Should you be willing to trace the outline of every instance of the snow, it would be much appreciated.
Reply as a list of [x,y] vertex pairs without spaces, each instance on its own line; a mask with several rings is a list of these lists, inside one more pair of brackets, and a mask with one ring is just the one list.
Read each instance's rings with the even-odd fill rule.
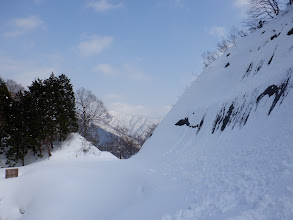
[[112,160],[117,158],[110,153],[101,151],[83,138],[79,134],[75,133],[76,134],[71,134],[71,137],[67,138],[67,140],[63,142],[57,150],[52,152],[52,160],[62,160],[75,158],[88,160],[89,159],[97,159],[97,158],[105,160],[107,159]]
[[[75,133],[54,152],[52,158],[19,168],[20,173],[18,178],[4,179],[5,169],[0,169],[0,220],[79,219],[127,220],[131,219],[150,220],[231,219],[243,220],[264,219],[293,219],[293,119],[292,115],[293,99],[293,61],[293,35],[286,35],[293,28],[293,7],[289,12],[280,16],[264,27],[240,41],[238,45],[229,49],[230,56],[223,55],[206,69],[182,96],[174,107],[162,121],[137,155],[128,160],[119,160],[92,147]],[[288,80],[288,86],[270,113],[277,94],[266,95],[261,99],[257,98],[272,85],[279,86],[278,95],[281,91],[284,80]],[[192,126],[199,125],[204,115],[204,120],[201,127],[175,126],[179,120],[187,118]],[[252,62],[253,66],[251,73],[245,73]],[[241,119],[242,115],[249,116],[245,124]],[[281,33],[278,37],[271,40],[272,35]],[[268,63],[274,53],[273,61]],[[256,71],[260,63],[262,68]],[[229,61],[229,66],[224,68]]]

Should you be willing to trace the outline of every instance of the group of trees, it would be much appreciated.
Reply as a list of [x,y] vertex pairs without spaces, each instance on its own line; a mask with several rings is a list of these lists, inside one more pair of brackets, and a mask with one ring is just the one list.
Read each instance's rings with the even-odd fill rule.
[[123,158],[126,159],[137,153],[145,142],[152,134],[154,130],[157,126],[157,124],[152,124],[148,129],[145,134],[137,135],[133,135],[129,130],[129,128],[121,126],[117,126],[115,129],[115,133],[118,135],[113,134],[111,135],[110,140],[110,141],[105,144],[100,146],[103,149],[109,151],[117,157],[121,159]]
[[[268,22],[275,17],[281,12],[281,9],[286,7],[286,5],[293,5],[293,0],[250,0],[247,13],[248,17],[244,22],[244,28],[251,32],[263,27],[264,24]],[[202,55],[204,67],[206,67],[213,62],[229,48],[236,45],[239,39],[243,37],[247,36],[247,31],[241,30],[236,29],[238,28],[233,27],[228,36],[220,41],[217,45],[217,49],[214,51],[208,51],[203,53]]]
[[19,90],[9,91],[6,84],[3,79],[0,79],[0,146],[3,153],[4,151],[10,165],[13,165],[20,161],[24,164],[24,159],[27,153],[31,151],[42,158],[43,154],[42,149],[45,145],[50,157],[53,146],[53,141],[58,140],[64,140],[67,134],[78,130],[77,119],[75,108],[75,97],[72,86],[69,79],[63,74],[57,77],[52,73],[48,79],[43,80],[37,79],[29,86],[27,91],[22,90],[17,84],[11,84]]
[[240,38],[247,36],[247,32],[243,30],[239,30],[238,28],[234,27],[233,27],[226,38],[223,37],[221,41],[217,43],[217,47],[215,51],[208,51],[203,53],[202,55],[204,67],[206,67],[213,62],[220,56],[227,51],[230,47],[235,46],[238,42]]
[[109,115],[107,110],[102,100],[97,97],[93,92],[84,88],[81,88],[77,90],[76,95],[76,110],[78,118],[79,130],[79,132],[83,137],[92,141],[90,136],[92,132],[90,131],[91,127],[91,124],[95,123],[102,122],[106,123]]
[[107,144],[100,145],[100,138],[98,132],[99,124],[107,124],[110,117],[106,108],[101,99],[90,91],[84,88],[78,89],[75,95],[69,79],[63,74],[57,77],[52,73],[48,79],[35,79],[26,91],[23,86],[11,80],[4,81],[0,76],[0,154],[5,153],[8,160],[7,164],[12,166],[20,162],[24,165],[26,155],[31,152],[40,157],[44,156],[42,151],[46,150],[49,157],[51,156],[51,149],[54,148],[53,144],[54,140],[63,141],[70,132],[78,132],[85,138],[101,150],[110,151],[119,158],[127,159],[138,152],[142,145],[149,136],[155,127],[155,125],[150,127],[149,133],[144,136],[135,136],[130,133],[128,128],[119,126],[114,129],[116,134],[111,134]]
[[253,31],[259,28],[260,28],[266,23],[275,17],[281,12],[281,7],[282,9],[284,5],[290,5],[292,4],[292,0],[250,0],[249,4],[249,8],[247,12],[249,18],[244,21],[245,26],[251,31]]

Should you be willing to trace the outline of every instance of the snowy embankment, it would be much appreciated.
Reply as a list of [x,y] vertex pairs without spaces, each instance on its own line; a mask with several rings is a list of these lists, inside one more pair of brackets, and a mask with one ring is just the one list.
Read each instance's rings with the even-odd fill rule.
[[[67,153],[56,152],[51,159],[20,168],[20,177],[12,179],[4,179],[4,169],[0,169],[0,219],[59,220],[69,219],[106,220],[123,220],[136,219],[145,220],[234,219],[240,220],[265,219],[293,219],[293,75],[293,10],[292,6],[290,11],[281,15],[269,24],[240,41],[238,45],[230,49],[204,71],[182,97],[156,129],[138,154],[129,160],[105,160],[101,153],[97,158],[90,149],[91,160],[86,156],[76,158],[77,154],[83,155],[84,150],[71,152],[73,158],[64,160]],[[81,140],[67,141],[68,151],[77,141],[81,150]]]
[[[176,182],[172,183],[153,170],[147,170],[143,168],[139,164],[133,163],[129,160],[119,160],[114,156],[107,152],[101,152],[77,134],[73,134],[68,140],[62,143],[58,149],[52,152],[52,157],[48,159],[19,168],[19,177],[9,179],[5,179],[5,169],[0,169],[0,220],[6,220],[27,219],[32,220],[43,219],[41,220],[88,219],[129,219],[129,214],[139,216],[142,210],[150,212],[148,216],[157,216],[164,208],[165,204],[169,205],[175,202],[171,200],[174,195],[169,192],[174,192],[177,188]],[[147,207],[141,206],[141,202],[149,205]],[[179,202],[181,196],[178,192],[177,198]],[[149,201],[156,205],[154,207],[150,206]],[[170,203],[166,203],[166,199],[170,201]]]

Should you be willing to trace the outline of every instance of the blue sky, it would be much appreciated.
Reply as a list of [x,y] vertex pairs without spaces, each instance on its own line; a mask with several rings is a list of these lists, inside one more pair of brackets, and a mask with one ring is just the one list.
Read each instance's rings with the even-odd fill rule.
[[247,0],[127,0],[78,0],[74,1],[64,0],[0,0],[0,76],[6,79],[12,79],[24,85],[28,85],[37,77],[43,79],[48,77],[52,71],[57,75],[64,73],[70,78],[75,89],[84,87],[92,91],[106,103],[107,109],[130,114],[140,114],[157,117],[164,115],[177,100],[187,86],[194,78],[193,74],[199,74],[203,68],[201,54],[206,51],[215,49],[217,42],[234,26],[240,26],[243,19],[243,13]]

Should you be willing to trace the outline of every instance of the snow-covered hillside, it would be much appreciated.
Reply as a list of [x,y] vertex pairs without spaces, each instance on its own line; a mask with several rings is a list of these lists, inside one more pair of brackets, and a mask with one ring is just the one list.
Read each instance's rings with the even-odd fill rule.
[[147,220],[234,219],[238,220],[267,219],[293,219],[293,75],[293,7],[267,25],[240,41],[237,46],[231,48],[216,61],[208,67],[203,72],[185,93],[156,129],[137,155],[128,160],[91,160],[86,157],[82,160],[51,160],[20,167],[20,177],[12,179],[4,179],[4,170],[0,169],[0,220],[29,219],[29,220],[48,219],[126,220],[133,219]]
[[145,137],[149,131],[152,126],[158,124],[160,121],[160,119],[145,117],[147,116],[137,115],[129,115],[112,111],[109,112],[110,118],[109,116],[109,121],[107,124],[99,125],[100,127],[109,132],[116,134],[115,128],[119,126],[120,127],[124,127],[128,129],[130,134],[135,137]]
[[160,168],[164,174],[189,184],[185,200],[188,204],[183,204],[162,217],[162,219],[287,219],[293,219],[293,67],[293,13],[292,9],[281,15],[266,26],[258,30],[244,39],[236,46],[230,49],[215,62],[205,69],[195,82],[186,92],[157,128],[156,131],[143,147],[136,159],[147,163],[150,158],[156,169]]

